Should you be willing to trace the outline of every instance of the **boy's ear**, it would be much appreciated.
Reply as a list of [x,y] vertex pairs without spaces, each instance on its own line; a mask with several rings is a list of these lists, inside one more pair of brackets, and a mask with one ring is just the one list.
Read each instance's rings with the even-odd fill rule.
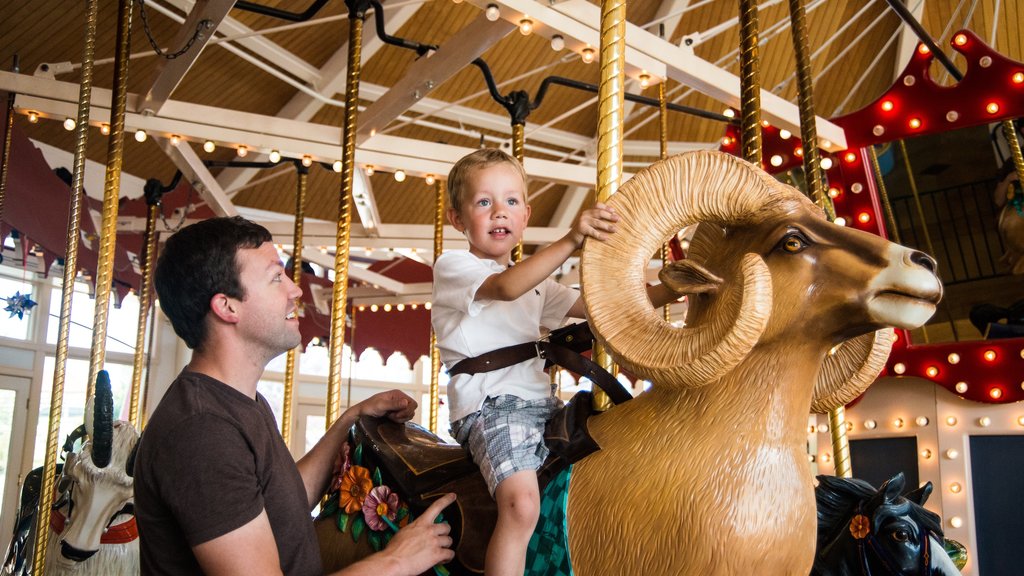
[[227,323],[237,323],[239,319],[237,303],[238,304],[237,300],[222,293],[217,293],[211,298],[210,305],[210,311],[220,320]]
[[459,211],[452,208],[448,208],[446,214],[447,220],[457,231],[461,233],[465,231],[465,227],[462,223],[461,218]]

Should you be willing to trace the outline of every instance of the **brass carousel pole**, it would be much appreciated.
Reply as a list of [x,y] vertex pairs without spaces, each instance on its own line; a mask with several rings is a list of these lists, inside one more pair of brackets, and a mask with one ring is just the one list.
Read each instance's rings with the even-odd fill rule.
[[124,132],[132,9],[133,0],[121,0],[118,15],[112,101],[105,184],[97,266],[95,308],[87,397],[94,395],[95,380],[104,363],[109,301],[115,252],[117,216],[124,142]]
[[[435,333],[431,328],[430,341],[431,365],[431,378],[429,392],[430,401],[429,412],[429,429],[436,434],[438,423],[439,387],[439,373],[441,369],[441,362]],[[433,249],[433,259],[435,263],[442,253],[443,247],[444,205],[445,204],[446,184],[444,180],[437,178],[435,186],[435,203]]]
[[[789,5],[797,70],[801,135],[803,143],[803,167],[809,195],[826,213],[830,221],[835,220],[835,211],[830,197],[825,193],[820,168],[813,97],[813,89],[810,58],[808,52],[808,40],[803,0],[789,0]],[[834,457],[835,475],[842,477],[852,477],[849,446],[845,421],[845,408],[840,406],[828,412],[829,426]]]
[[333,287],[329,358],[330,365],[326,406],[326,424],[328,429],[340,414],[340,398],[342,371],[341,362],[344,341],[351,226],[351,202],[355,167],[354,160],[358,96],[361,68],[362,30],[366,11],[369,7],[369,0],[345,0],[349,10],[349,47],[345,103],[345,120],[343,131],[342,173],[336,239],[335,278]]
[[887,191],[874,145],[868,145],[870,159],[873,171],[889,230],[890,238],[899,244],[901,243],[899,231],[896,223],[894,214]]
[[[6,110],[6,123],[5,134],[2,151],[0,151],[0,217],[2,217],[5,203],[6,193],[6,184],[9,165],[9,158],[13,127],[14,123],[14,106],[16,97],[16,93],[12,91],[8,93],[8,98]],[[18,56],[16,54],[13,58],[12,71],[17,74],[19,70]]]
[[[606,202],[616,192],[621,183],[622,168],[625,79],[625,37],[626,7],[625,0],[601,0],[600,70],[598,141],[598,164],[596,202]],[[593,358],[596,363],[613,375],[617,374],[617,367],[605,347],[598,344],[593,349]],[[610,398],[600,390],[593,389],[593,403],[596,410],[605,410],[612,406]]]
[[75,278],[77,274],[77,255],[79,243],[81,208],[85,167],[85,155],[88,132],[98,8],[98,0],[88,0],[86,7],[85,37],[76,123],[73,173],[70,194],[61,305],[50,406],[50,412],[36,524],[33,563],[34,575],[43,576],[45,572],[45,562],[58,444],[68,349],[68,343]]
[[[525,135],[525,124],[521,122],[512,122],[512,154],[522,166],[525,159],[524,145]],[[511,258],[513,262],[517,263],[522,260],[523,252],[523,243],[521,239],[512,252]]]
[[[666,81],[664,80],[658,83],[659,93],[659,128],[660,150],[660,159],[665,160],[668,156],[668,126],[667,103],[665,88]],[[669,247],[668,243],[664,243],[661,248],[661,259],[663,268],[669,264]],[[666,322],[671,321],[671,303],[663,305],[663,317]]]
[[760,167],[762,162],[760,113],[760,95],[758,41],[759,30],[757,0],[740,0],[741,51],[740,55],[741,69],[741,140],[742,158]]
[[[160,195],[156,194],[150,194],[147,189],[146,199],[148,207],[146,226],[144,236],[144,251],[141,267],[141,283],[138,295],[139,303],[138,322],[135,347],[133,357],[133,369],[131,385],[129,415],[129,421],[136,429],[140,429],[139,407],[144,365],[146,333],[150,310],[151,296],[157,244],[157,232],[156,227],[159,210]],[[155,192],[160,191],[154,187]]]
[[[295,216],[293,240],[292,279],[296,286],[301,287],[302,272],[302,248],[304,244],[304,213],[309,169],[301,163],[296,163],[297,175],[297,186]],[[295,379],[295,370],[296,360],[302,349],[301,344],[287,352],[284,379],[284,395],[282,413],[281,430],[284,443],[290,447]],[[301,297],[297,302],[297,306],[302,306]]]
[[[1007,120],[1002,122],[1002,127],[1010,149],[1013,162],[1020,182],[1024,184],[1024,156],[1012,121]],[[1007,187],[1007,201],[1011,200],[1014,193],[1013,186]]]

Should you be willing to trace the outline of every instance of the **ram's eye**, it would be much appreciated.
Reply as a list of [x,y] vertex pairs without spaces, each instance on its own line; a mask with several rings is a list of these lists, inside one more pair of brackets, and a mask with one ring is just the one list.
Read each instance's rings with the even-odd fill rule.
[[807,242],[795,234],[790,234],[783,239],[781,245],[784,250],[790,253],[799,253],[807,247]]

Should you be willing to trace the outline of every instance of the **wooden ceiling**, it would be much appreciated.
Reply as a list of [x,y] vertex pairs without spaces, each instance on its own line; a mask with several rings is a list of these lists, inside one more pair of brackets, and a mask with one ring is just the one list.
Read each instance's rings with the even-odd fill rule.
[[[342,0],[330,0],[312,19],[298,24],[232,7],[170,96],[176,110],[185,110],[187,124],[176,123],[170,104],[148,118],[129,107],[128,129],[146,125],[153,137],[142,143],[126,137],[123,170],[135,176],[169,181],[177,167],[162,141],[177,129],[200,160],[236,160],[236,146],[267,152],[277,142],[302,142],[307,133],[328,139],[343,121],[344,64],[348,53],[348,11]],[[508,113],[489,96],[481,72],[474,66],[459,68],[381,132],[396,139],[374,149],[373,139],[361,145],[356,158],[391,158],[395,165],[378,164],[368,183],[382,224],[417,225],[411,234],[422,234],[433,219],[434,191],[421,178],[431,170],[444,175],[448,157],[462,149],[501,144],[509,139]],[[581,62],[573,30],[554,29],[550,17],[539,18],[535,34],[485,32],[484,0],[387,0],[384,6],[385,27],[390,35],[440,47],[481,36],[489,48],[481,52],[503,94],[520,89],[534,96],[543,78],[553,75],[597,85],[600,66]],[[913,49],[914,37],[882,0],[806,0],[817,113],[826,118],[861,108],[886,89]],[[33,99],[18,98],[19,109],[39,105],[47,118],[31,125],[23,113],[15,120],[31,139],[71,152],[75,136],[60,125],[68,103],[55,104],[79,79],[84,41],[86,3],[63,0],[6,0],[0,8],[0,66],[6,71],[17,54],[22,75],[30,77],[47,62],[57,74],[33,86]],[[738,75],[736,0],[633,0],[627,4],[627,21],[679,45],[689,38],[694,56],[717,66],[722,74]],[[567,175],[595,155],[597,114],[595,94],[556,86],[527,120],[527,157],[564,164]],[[953,31],[969,28],[1013,60],[1024,60],[1021,0],[906,0],[924,26],[961,68],[966,64],[947,46]],[[149,38],[167,50],[195,5],[194,0],[148,0],[134,4],[128,91],[144,96],[165,62],[154,54]],[[236,206],[293,214],[296,170],[284,165],[263,172],[210,168],[209,173]],[[769,0],[760,3],[762,87],[791,103],[797,99],[787,1]],[[535,171],[531,184],[534,226],[561,231],[592,196],[591,185],[562,176],[556,166]],[[415,52],[378,42],[370,19],[364,28],[361,104],[368,106],[424,65]],[[631,104],[625,125],[627,172],[656,159],[659,125],[653,108]],[[112,87],[117,2],[100,0],[93,86],[108,90]],[[722,123],[673,112],[668,119],[669,148],[714,147],[723,134]],[[314,167],[309,180],[307,216],[332,222],[336,219],[340,179],[335,172]],[[524,13],[553,14],[584,0],[550,3],[530,0],[493,0],[502,17],[515,22]],[[666,88],[670,101],[718,113],[727,105],[669,77]],[[86,153],[93,162],[106,162],[106,138],[92,128]],[[309,153],[328,163],[341,155],[335,140],[336,154],[321,144],[314,150],[280,148],[287,157]],[[301,10],[313,0],[261,0],[261,4],[286,10]],[[680,65],[668,49],[653,60],[662,68]],[[657,86],[644,89],[631,79],[626,90],[657,98]],[[557,32],[566,37],[567,48],[555,52],[548,38]],[[0,89],[15,90],[16,77],[0,78]],[[389,171],[407,169],[411,176],[399,184]],[[203,152],[201,143],[209,137],[217,142],[214,153]],[[296,120],[279,129],[273,119]],[[121,191],[125,195],[141,195],[141,189]]]

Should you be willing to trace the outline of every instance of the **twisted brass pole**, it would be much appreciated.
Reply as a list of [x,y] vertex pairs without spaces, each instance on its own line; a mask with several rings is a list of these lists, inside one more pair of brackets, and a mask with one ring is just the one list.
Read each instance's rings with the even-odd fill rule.
[[[431,328],[430,341],[431,363],[431,377],[429,393],[430,400],[429,413],[429,426],[431,431],[436,433],[438,424],[439,386],[439,373],[441,369],[440,355],[437,346],[436,333]],[[446,188],[445,181],[439,178],[435,185],[435,205],[433,237],[433,259],[435,263],[442,253],[443,246],[444,207]]]
[[62,408],[74,285],[77,272],[77,264],[86,151],[97,24],[98,0],[88,0],[86,5],[85,36],[76,122],[75,143],[72,183],[70,192],[61,306],[50,405],[50,411],[38,507],[37,511],[33,563],[34,573],[40,576],[44,575],[50,516],[58,446],[58,437]]
[[829,412],[829,426],[834,456],[834,460],[835,476],[847,478],[853,478],[850,456],[849,442],[846,433],[847,431],[845,421],[845,408],[841,406]]
[[93,396],[96,377],[104,364],[108,314],[116,240],[116,228],[123,156],[128,64],[130,53],[130,37],[133,0],[121,0],[119,8],[114,69],[114,77],[103,206],[97,265],[95,306],[87,397]]
[[[1002,122],[1002,127],[1010,149],[1013,162],[1020,181],[1024,185],[1024,156],[1012,121],[1007,120]],[[1007,191],[1008,199],[1013,197],[1013,187],[1008,187]]]
[[341,363],[345,332],[345,326],[352,209],[351,204],[355,167],[354,160],[358,98],[361,69],[362,36],[365,8],[350,5],[349,18],[349,47],[345,103],[345,121],[343,133],[342,173],[336,239],[335,276],[332,295],[332,305],[329,359],[330,366],[326,406],[326,424],[328,429],[340,414]]
[[[658,83],[659,92],[659,129],[660,151],[660,159],[665,160],[668,156],[668,127],[667,104],[665,89],[666,80]],[[661,247],[660,254],[663,268],[668,265],[669,249],[668,243],[663,243]],[[663,305],[663,317],[666,322],[671,321],[671,303]]]
[[[302,270],[302,251],[304,243],[304,214],[306,198],[308,175],[308,168],[301,164],[297,164],[297,183],[295,217],[293,238],[292,279],[296,286],[301,288]],[[290,447],[294,391],[296,378],[295,371],[296,359],[302,350],[300,341],[300,345],[287,352],[284,379],[284,392],[281,427],[283,442]],[[296,302],[297,306],[302,307],[301,296]]]
[[801,133],[803,148],[802,160],[805,179],[809,196],[825,211],[831,221],[835,221],[835,210],[831,199],[825,191],[820,166],[820,157],[817,143],[816,124],[813,91],[813,79],[809,52],[806,19],[803,0],[789,0],[794,48],[796,59],[798,86],[798,97]]
[[[621,183],[622,169],[625,75],[625,39],[626,5],[624,0],[601,0],[600,69],[598,137],[598,165],[596,202],[606,202],[616,192]],[[613,375],[617,373],[617,368],[607,350],[602,345],[596,344],[593,351],[594,361]],[[596,387],[593,391],[593,402],[596,409],[605,410],[611,406],[610,398]]]
[[[525,133],[525,125],[522,123],[512,123],[512,154],[521,165],[524,165],[525,155],[524,147]],[[516,263],[522,261],[523,251],[523,243],[521,238],[518,243],[514,248],[511,255],[511,260]],[[523,193],[529,193],[525,189]]]
[[760,167],[762,162],[760,112],[760,95],[758,41],[759,30],[757,0],[740,0],[741,51],[740,55],[741,69],[740,81],[741,85],[741,143],[742,155],[744,159]]
[[874,145],[869,145],[868,148],[873,171],[888,226],[890,238],[897,243],[901,243],[899,231],[896,223],[894,214],[887,191]]
[[142,384],[142,375],[144,368],[146,333],[149,317],[157,242],[157,232],[156,228],[159,206],[155,201],[148,206],[146,226],[144,236],[144,250],[141,266],[141,280],[138,295],[139,305],[138,322],[135,347],[133,357],[133,368],[131,386],[129,412],[129,421],[136,429],[140,429],[139,407]]
[[[7,175],[9,168],[9,158],[14,120],[14,107],[16,96],[16,92],[10,91],[8,97],[6,111],[6,117],[3,147],[0,153],[0,218],[2,218],[5,204]],[[13,64],[12,69],[15,74],[19,73],[18,57],[16,54],[13,58]]]

